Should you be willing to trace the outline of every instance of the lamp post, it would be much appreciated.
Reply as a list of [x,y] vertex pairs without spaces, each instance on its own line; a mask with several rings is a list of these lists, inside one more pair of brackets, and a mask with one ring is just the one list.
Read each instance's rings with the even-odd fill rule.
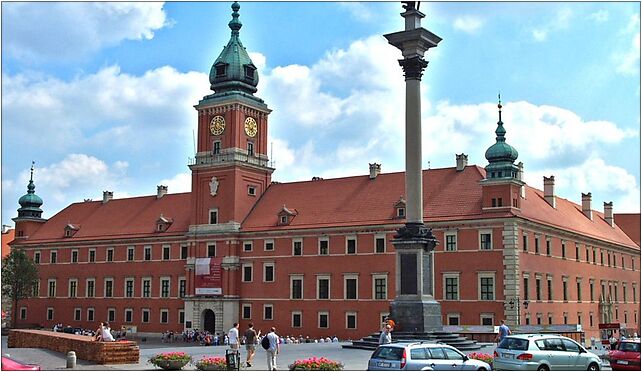
[[527,300],[520,301],[520,297],[507,297],[504,303],[504,306],[511,310],[517,309],[517,326],[521,325],[520,324],[520,320],[521,306],[523,306],[525,310],[527,310],[529,305],[529,301]]

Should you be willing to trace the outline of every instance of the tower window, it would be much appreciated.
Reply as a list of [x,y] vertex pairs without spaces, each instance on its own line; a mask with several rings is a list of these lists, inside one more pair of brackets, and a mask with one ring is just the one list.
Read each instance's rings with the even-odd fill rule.
[[253,79],[254,77],[254,73],[255,69],[250,66],[244,66],[245,78],[249,79]]
[[254,143],[250,142],[248,142],[247,147],[248,156],[254,156]]
[[212,152],[215,156],[216,155],[220,154],[221,150],[221,143],[220,141],[217,141],[213,142],[213,148]]
[[217,224],[218,222],[218,211],[216,210],[211,210],[210,213],[209,220],[209,224]]
[[256,187],[252,186],[248,186],[248,195],[253,196],[257,195],[256,194]]
[[215,67],[216,71],[216,77],[221,77],[226,75],[226,66],[224,65],[220,65]]

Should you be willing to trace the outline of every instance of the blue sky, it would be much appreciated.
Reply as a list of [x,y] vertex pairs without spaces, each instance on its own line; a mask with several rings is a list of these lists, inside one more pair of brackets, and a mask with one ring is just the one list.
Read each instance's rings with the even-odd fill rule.
[[[229,38],[230,2],[114,3],[2,3],[2,224],[13,224],[19,197],[25,193],[32,159],[36,162],[36,191],[43,199],[44,218],[50,217],[72,202],[101,198],[103,189],[114,191],[116,198],[155,194],[157,184],[169,185],[169,193],[190,191],[188,160],[194,153],[192,134],[197,122],[193,105],[210,92],[207,73]],[[484,152],[495,140],[497,92],[502,92],[507,142],[517,149],[529,184],[542,190],[542,176],[556,176],[556,195],[581,204],[581,193],[593,192],[593,209],[602,210],[603,201],[613,201],[616,213],[640,211],[640,3],[463,3],[422,3],[420,10],[428,15],[421,24],[444,40],[426,56],[430,62],[422,81],[423,167],[441,168],[455,166],[455,153],[467,153],[471,164],[486,166]],[[259,95],[274,112],[270,115],[269,143],[273,143],[274,179],[280,182],[367,174],[369,161],[382,163],[383,172],[403,171],[404,86],[402,72],[396,60],[402,57],[381,35],[403,29],[400,3],[270,2],[241,2],[241,39],[260,71]]]

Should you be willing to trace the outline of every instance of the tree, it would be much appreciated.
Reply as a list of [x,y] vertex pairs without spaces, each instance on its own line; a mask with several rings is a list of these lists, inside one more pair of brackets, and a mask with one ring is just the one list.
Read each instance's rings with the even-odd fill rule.
[[33,289],[39,279],[37,266],[34,262],[22,249],[12,249],[9,255],[3,260],[2,267],[2,294],[12,300],[12,313],[11,324],[15,327],[17,316],[17,306],[19,300],[28,298],[33,295]]

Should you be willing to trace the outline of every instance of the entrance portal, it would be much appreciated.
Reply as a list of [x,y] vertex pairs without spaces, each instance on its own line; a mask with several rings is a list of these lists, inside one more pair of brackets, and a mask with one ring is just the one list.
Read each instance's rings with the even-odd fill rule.
[[209,332],[211,334],[215,334],[215,329],[216,321],[214,312],[210,309],[207,309],[202,312],[203,325],[202,329]]

